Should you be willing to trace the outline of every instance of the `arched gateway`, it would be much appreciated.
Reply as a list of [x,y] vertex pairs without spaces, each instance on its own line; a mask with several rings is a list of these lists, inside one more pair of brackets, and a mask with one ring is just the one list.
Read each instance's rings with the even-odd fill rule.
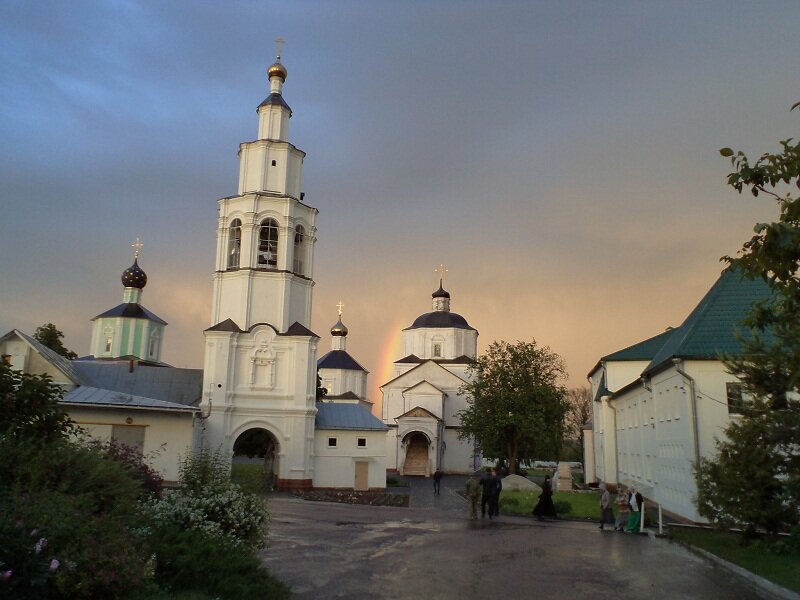
[[265,479],[268,489],[275,489],[278,480],[279,466],[279,443],[273,434],[264,428],[251,428],[241,433],[233,444],[233,464],[258,464],[262,466]]

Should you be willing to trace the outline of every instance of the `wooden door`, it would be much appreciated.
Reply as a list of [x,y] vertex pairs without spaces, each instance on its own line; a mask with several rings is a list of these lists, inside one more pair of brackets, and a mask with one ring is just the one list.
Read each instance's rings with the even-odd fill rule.
[[355,462],[355,491],[365,491],[369,489],[369,481],[368,477],[369,473],[369,462]]

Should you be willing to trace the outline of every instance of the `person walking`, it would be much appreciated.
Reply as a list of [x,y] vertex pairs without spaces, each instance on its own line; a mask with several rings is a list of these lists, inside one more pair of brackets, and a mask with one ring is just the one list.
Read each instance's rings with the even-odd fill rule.
[[606,523],[610,525],[614,523],[613,511],[611,507],[611,498],[605,482],[601,482],[598,487],[601,491],[600,502],[600,520],[599,529],[603,530]]
[[500,480],[498,479],[496,469],[492,468],[481,480],[482,497],[481,504],[481,515],[484,519],[488,510],[490,519],[497,514],[496,508],[499,503],[499,495],[501,487]]
[[624,531],[635,533],[639,531],[643,516],[642,511],[644,502],[641,494],[634,488],[632,488],[629,502],[631,510],[628,520],[628,524]]
[[481,487],[475,476],[473,475],[468,477],[466,483],[466,494],[470,511],[470,519],[477,519],[477,511],[481,496]]
[[623,532],[628,522],[628,517],[630,513],[629,496],[623,485],[619,485],[617,491],[615,501],[617,508],[617,517],[614,524],[614,530]]
[[438,469],[433,473],[434,494],[439,496],[440,492],[440,486],[443,475],[442,470]]
[[536,516],[538,521],[543,521],[545,516],[551,517],[555,520],[557,517],[554,505],[552,499],[553,494],[550,476],[546,475],[542,484],[542,490],[537,503],[532,512],[533,515]]
[[492,471],[492,477],[494,481],[494,486],[492,496],[490,502],[490,518],[493,516],[499,516],[499,507],[500,495],[502,491],[502,481],[495,468]]

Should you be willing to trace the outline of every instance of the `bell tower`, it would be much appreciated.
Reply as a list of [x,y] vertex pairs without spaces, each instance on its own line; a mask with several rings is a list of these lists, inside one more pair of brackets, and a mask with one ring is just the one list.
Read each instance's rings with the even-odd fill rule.
[[292,112],[282,95],[288,71],[281,62],[279,53],[276,62],[268,68],[269,95],[258,107],[258,136],[256,140],[239,144],[240,161],[238,195],[220,199],[217,232],[217,246],[211,321],[215,324],[231,319],[240,329],[247,330],[259,323],[269,323],[281,334],[296,322],[308,328],[310,322],[313,281],[313,254],[316,230],[315,221],[318,211],[304,203],[301,187],[301,174],[305,153],[288,141],[289,122]]
[[205,332],[204,388],[201,409],[207,415],[202,444],[233,455],[236,440],[249,431],[262,429],[269,441],[266,452],[275,485],[281,489],[311,487],[313,476],[314,421],[316,413],[316,359],[318,336],[308,329],[311,316],[316,209],[305,204],[301,190],[301,172],[305,154],[288,141],[289,122],[292,112],[282,95],[288,71],[281,62],[279,46],[277,61],[268,68],[269,94],[257,108],[258,122],[257,139],[240,144],[238,194],[219,199],[211,326]]

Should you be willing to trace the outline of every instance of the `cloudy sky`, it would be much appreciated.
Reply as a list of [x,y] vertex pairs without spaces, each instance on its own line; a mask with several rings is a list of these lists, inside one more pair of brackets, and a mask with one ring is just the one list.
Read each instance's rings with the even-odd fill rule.
[[282,58],[289,72],[283,94],[293,109],[289,140],[306,152],[303,187],[307,202],[319,209],[312,329],[321,335],[320,354],[328,350],[338,300],[343,300],[349,351],[371,371],[371,388],[387,381],[389,361],[401,355],[396,333],[429,308],[438,264],[445,263],[452,307],[480,331],[479,352],[494,340],[535,340],[565,357],[571,386],[581,386],[598,357],[679,324],[719,275],[721,255],[736,253],[756,222],[777,215],[770,201],[738,195],[724,185],[729,166],[717,150],[728,145],[754,154],[777,149],[778,140],[797,135],[799,116],[788,109],[800,96],[799,2],[495,2],[263,1],[231,2],[43,1],[9,0],[0,5],[0,329],[32,331],[50,320],[66,333],[65,344],[82,355],[89,352],[90,318],[123,301],[119,274],[132,263],[131,244],[138,235],[145,243],[140,263],[150,278],[142,304],[169,322],[164,359],[177,366],[202,367],[203,329],[209,327],[217,199],[237,192],[238,143],[256,138],[256,107],[269,91],[264,69],[274,60],[276,36],[287,39]]

